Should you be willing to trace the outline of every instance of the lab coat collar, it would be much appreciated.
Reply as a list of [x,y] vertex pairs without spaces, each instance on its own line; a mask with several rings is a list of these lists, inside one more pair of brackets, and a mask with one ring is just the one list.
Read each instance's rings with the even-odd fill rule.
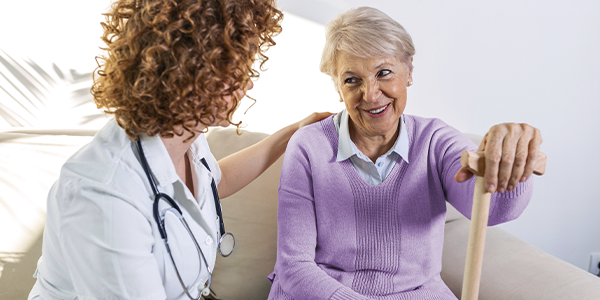
[[142,133],[140,136],[144,153],[152,174],[158,186],[163,187],[170,185],[180,179],[176,172],[174,165],[164,144],[158,135],[152,136]]
[[[158,186],[163,187],[170,185],[181,179],[176,172],[175,168],[164,144],[158,135],[151,137],[145,134],[140,134],[141,139],[144,152],[152,173]],[[190,159],[193,168],[197,166],[205,167],[201,165],[201,159],[210,156],[209,148],[204,133],[200,133],[196,140],[192,143],[190,148],[186,154]],[[210,176],[216,171],[211,169]],[[198,175],[194,171],[193,175]],[[188,196],[193,198],[191,195]]]
[[[192,164],[197,165],[201,165],[201,159],[204,158],[209,157],[209,155],[213,155],[207,150],[210,149],[204,133],[200,133],[196,140],[192,144],[187,154],[189,157]],[[209,174],[215,172],[214,168],[211,168]],[[207,158],[207,162],[209,161]],[[201,167],[204,168],[204,166]]]

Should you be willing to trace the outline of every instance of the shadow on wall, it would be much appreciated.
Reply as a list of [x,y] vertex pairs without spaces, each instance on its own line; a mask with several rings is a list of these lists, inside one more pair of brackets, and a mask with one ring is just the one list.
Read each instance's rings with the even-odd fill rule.
[[35,242],[27,252],[23,253],[12,253],[0,252],[0,268],[2,268],[0,279],[0,299],[27,299],[28,295],[36,280],[33,276],[35,272],[38,260],[42,253],[42,235],[41,232]]
[[92,83],[92,72],[80,73],[75,70],[64,71],[53,63],[43,64],[38,63],[29,58],[20,58],[10,55],[4,51],[0,50],[0,128],[23,127],[68,128],[99,128],[107,121],[103,112],[96,108],[90,90]]

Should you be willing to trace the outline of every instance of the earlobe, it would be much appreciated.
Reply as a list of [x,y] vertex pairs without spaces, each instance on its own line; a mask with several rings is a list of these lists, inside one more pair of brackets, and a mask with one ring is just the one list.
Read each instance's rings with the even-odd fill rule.
[[342,95],[339,90],[338,88],[337,90],[339,97],[339,102],[344,102],[343,99]]
[[413,64],[412,66],[413,60],[415,58],[411,57],[410,60],[410,68],[408,74],[407,87],[409,87],[413,85],[412,73],[413,69]]

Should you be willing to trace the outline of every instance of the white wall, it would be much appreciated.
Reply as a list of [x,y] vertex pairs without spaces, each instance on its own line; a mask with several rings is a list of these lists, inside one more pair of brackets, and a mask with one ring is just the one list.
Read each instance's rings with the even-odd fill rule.
[[110,4],[110,0],[94,0],[90,1],[62,0],[55,1],[34,0],[30,1],[3,1],[0,5],[0,49],[6,51],[15,56],[27,56],[42,64],[53,62],[62,67],[69,68],[74,68],[82,72],[90,72],[96,67],[94,56],[102,52],[97,48],[101,46],[100,37],[102,33],[102,29],[99,24],[105,18],[100,14],[105,11]]
[[[600,161],[599,120],[595,115],[600,109],[600,2],[594,0],[580,1],[500,1],[483,3],[475,0],[439,1],[279,0],[283,8],[297,15],[312,18],[314,22],[288,14],[283,22],[284,32],[275,40],[279,43],[267,53],[272,60],[268,63],[269,70],[260,77],[250,94],[259,101],[246,115],[242,114],[244,105],[236,117],[248,124],[247,129],[268,132],[298,120],[313,111],[337,111],[343,108],[328,78],[318,72],[318,64],[323,42],[323,23],[350,7],[369,5],[382,9],[404,25],[416,43],[414,86],[410,88],[406,113],[438,117],[462,131],[483,135],[492,124],[511,121],[529,123],[541,129],[545,140],[542,149],[549,157],[547,174],[537,179],[534,199],[520,219],[502,226],[514,234],[550,253],[579,267],[587,269],[589,252],[600,251],[600,197],[595,191],[600,182]],[[29,2],[15,1],[3,3],[0,12],[0,48],[24,54],[37,61],[44,60],[56,62],[59,66],[89,73],[94,67],[94,55],[99,54],[101,13],[109,4],[108,0],[83,1],[63,0],[51,2],[38,0]]]

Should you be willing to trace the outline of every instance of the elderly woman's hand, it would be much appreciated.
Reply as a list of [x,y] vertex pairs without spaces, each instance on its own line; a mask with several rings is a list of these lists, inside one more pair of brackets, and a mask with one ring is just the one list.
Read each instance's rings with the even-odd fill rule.
[[[481,151],[485,152],[486,162],[486,167],[484,180],[487,191],[492,193],[496,191],[501,193],[507,190],[510,191],[514,190],[518,182],[525,182],[533,172],[542,139],[541,134],[539,130],[527,124],[507,123],[503,123],[492,127],[485,135],[477,151]],[[470,178],[473,174],[462,167],[455,176],[455,180],[459,182],[463,182]]]

